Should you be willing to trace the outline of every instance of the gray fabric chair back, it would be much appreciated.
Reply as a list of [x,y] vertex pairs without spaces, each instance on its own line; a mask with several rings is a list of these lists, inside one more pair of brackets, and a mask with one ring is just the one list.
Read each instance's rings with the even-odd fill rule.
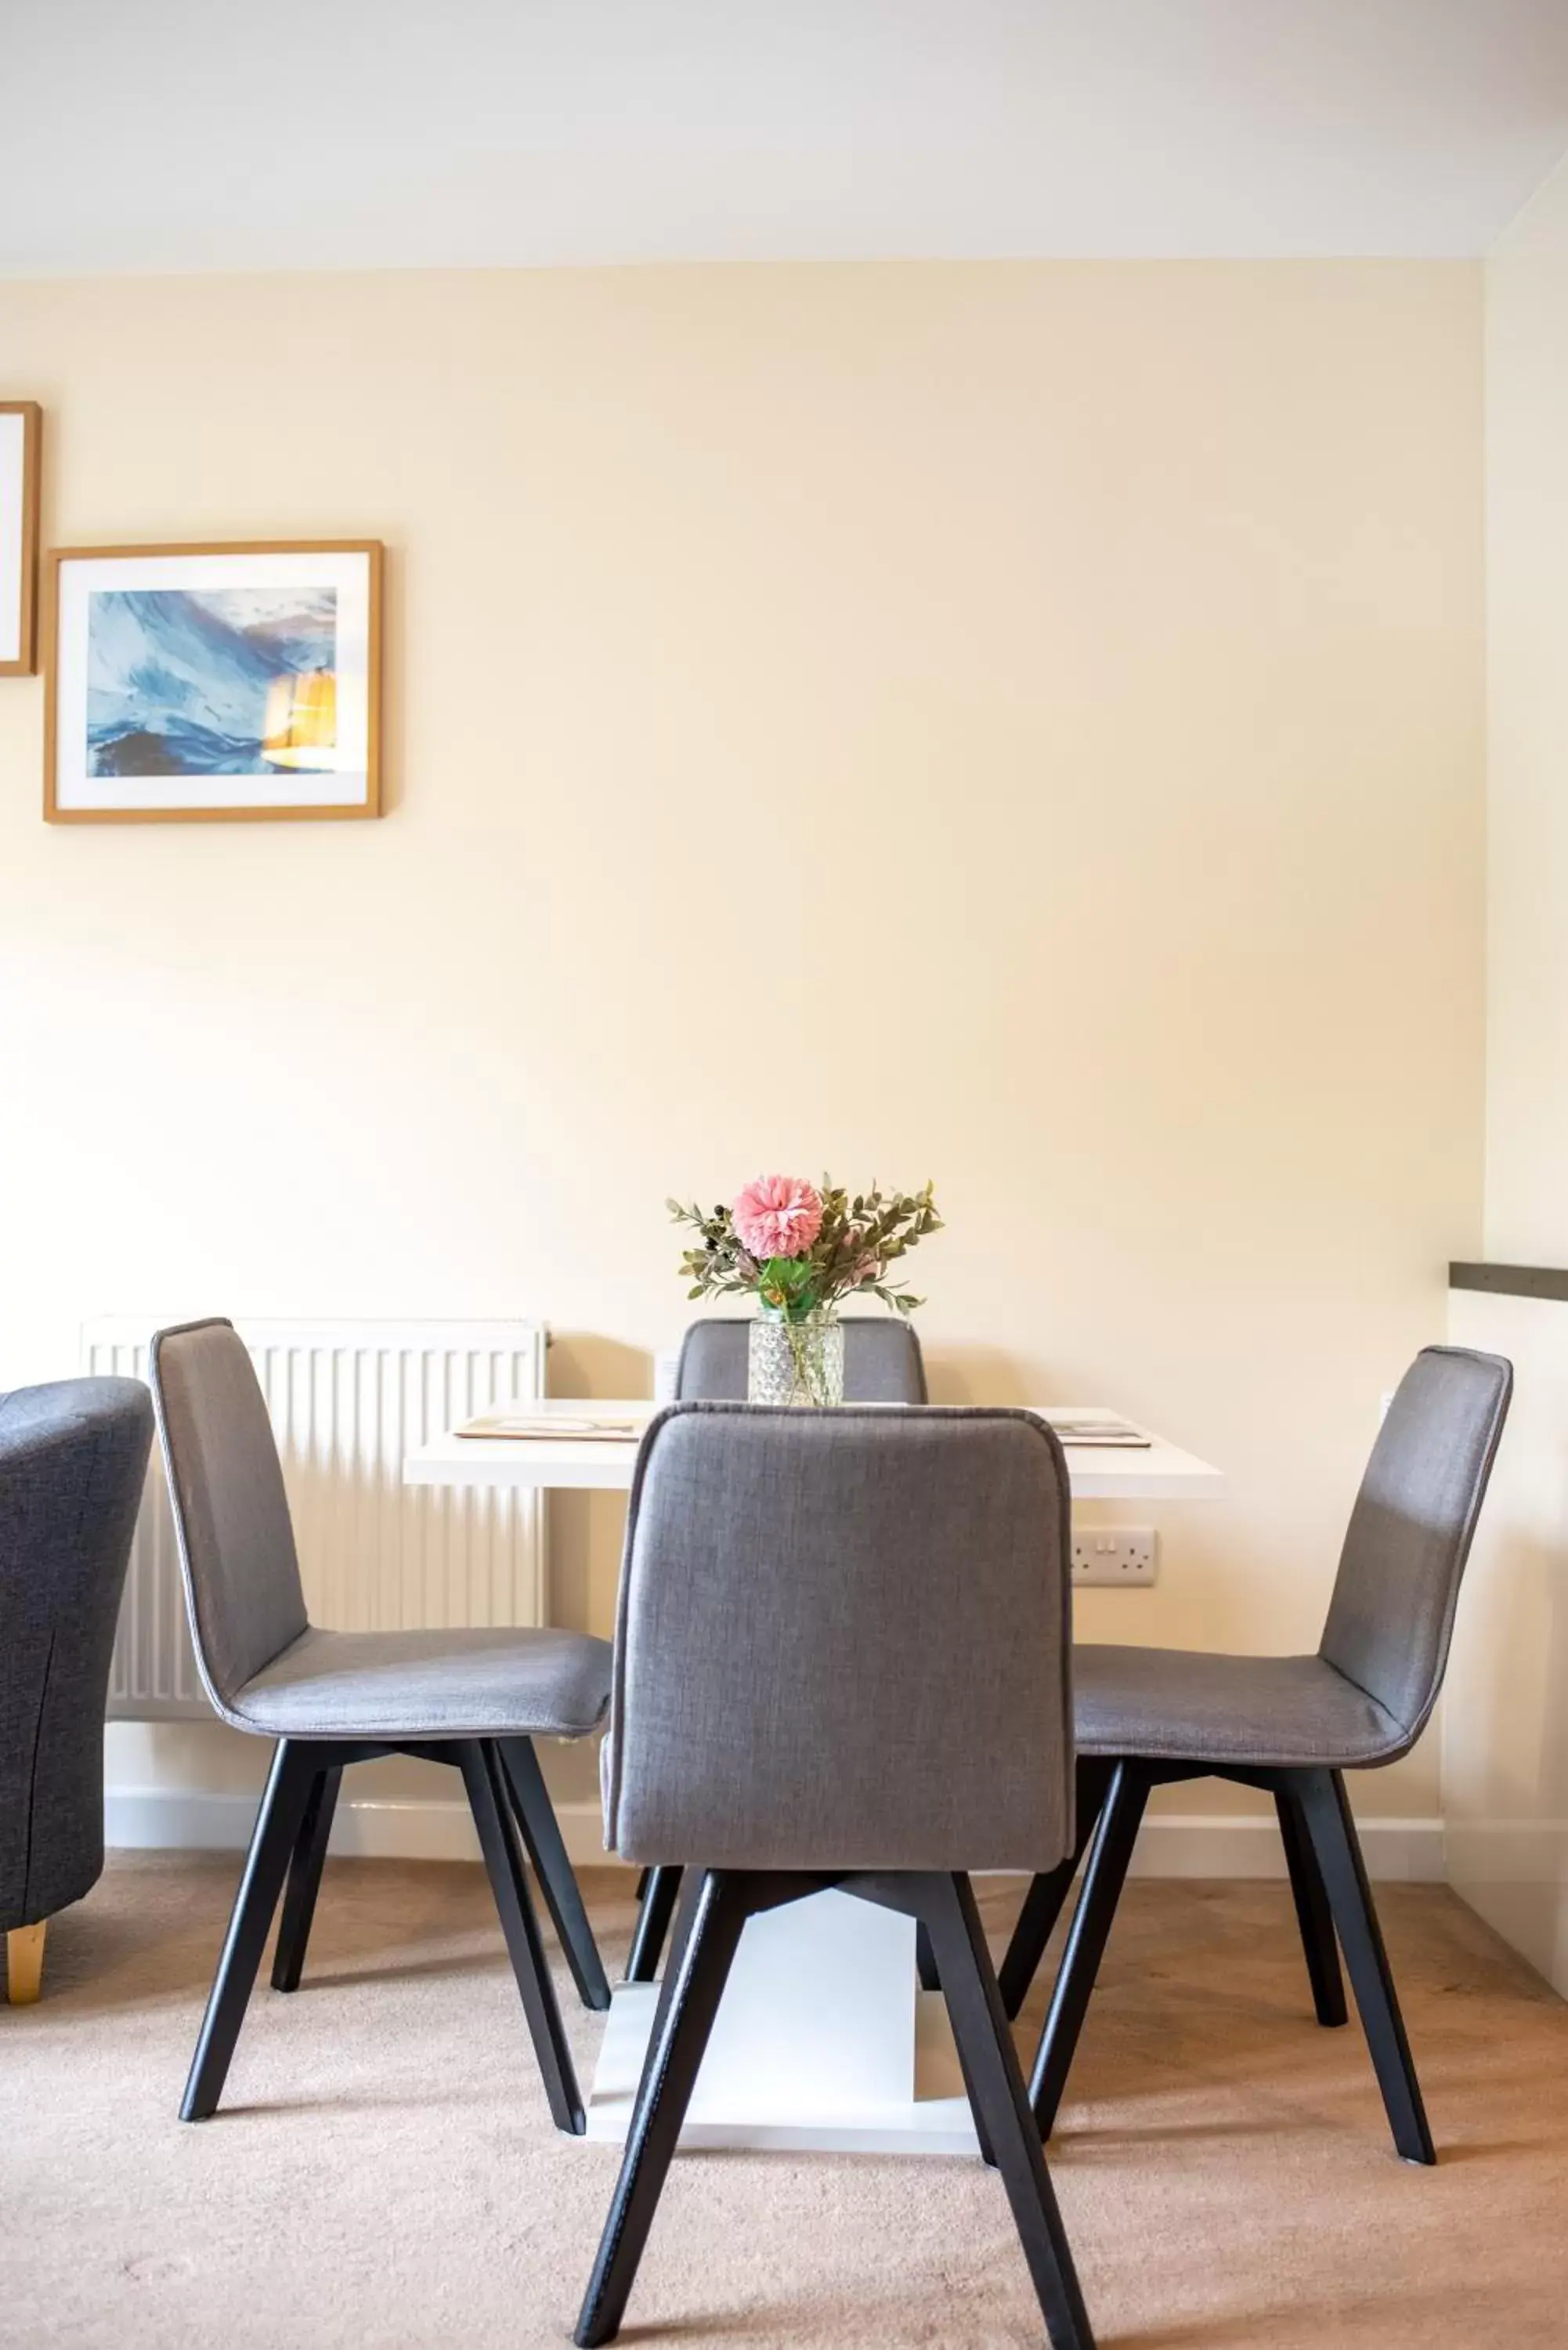
[[158,1332],[151,1347],[150,1374],[180,1552],[196,1660],[209,1696],[226,1719],[241,1689],[307,1629],[307,1618],[281,1467],[265,1404],[246,1349],[227,1320],[212,1320]]
[[1039,1420],[1012,1410],[818,1411],[696,1402],[671,1406],[652,1421],[637,1464],[618,1607],[605,1817],[609,1846],[631,1861],[764,1868],[1049,1869],[1073,1838],[1068,1482],[1059,1442]]
[[1447,1347],[1423,1350],[1399,1385],[1376,1440],[1350,1520],[1319,1654],[1383,1706],[1413,1739],[1427,1721],[1442,1683],[1460,1581],[1510,1403],[1512,1367],[1501,1357]]
[[[888,1315],[844,1316],[846,1401],[926,1404],[928,1392],[920,1344],[909,1322]],[[687,1329],[680,1351],[675,1390],[678,1399],[746,1400],[748,1382],[749,1319],[714,1317],[696,1321]]]
[[114,1637],[131,1539],[145,1482],[153,1419],[147,1389],[131,1379],[91,1378],[20,1389],[0,1399],[0,1931],[45,1918],[91,1889],[103,1864],[103,1726]]

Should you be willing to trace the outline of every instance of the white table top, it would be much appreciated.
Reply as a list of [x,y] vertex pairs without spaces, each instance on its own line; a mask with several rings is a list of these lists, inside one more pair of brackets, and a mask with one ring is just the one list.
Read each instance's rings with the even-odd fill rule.
[[[472,1439],[449,1431],[404,1459],[403,1481],[410,1486],[629,1490],[637,1449],[636,1443],[580,1437]],[[1064,1446],[1073,1497],[1077,1500],[1138,1501],[1217,1498],[1225,1490],[1222,1473],[1194,1455],[1155,1436],[1147,1449]],[[512,1408],[531,1419],[637,1418],[645,1423],[660,1407],[647,1399],[552,1399],[543,1402],[523,1401]],[[1108,1408],[1087,1406],[1034,1408],[1096,1417],[1113,1417]]]

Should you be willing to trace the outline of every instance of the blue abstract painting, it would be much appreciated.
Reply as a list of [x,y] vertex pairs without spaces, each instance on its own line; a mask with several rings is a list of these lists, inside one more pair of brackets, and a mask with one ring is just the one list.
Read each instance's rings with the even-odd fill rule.
[[295,772],[327,773],[333,767],[337,616],[336,588],[192,590],[151,588],[91,592],[88,620],[87,718],[88,772],[95,776],[273,775],[285,764]]

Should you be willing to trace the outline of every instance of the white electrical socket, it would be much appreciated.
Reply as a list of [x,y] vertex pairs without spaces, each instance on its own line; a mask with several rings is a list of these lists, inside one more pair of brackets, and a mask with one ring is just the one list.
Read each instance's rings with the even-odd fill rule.
[[1074,1585],[1147,1586],[1158,1581],[1158,1532],[1151,1528],[1099,1528],[1074,1534],[1072,1544],[1072,1578]]

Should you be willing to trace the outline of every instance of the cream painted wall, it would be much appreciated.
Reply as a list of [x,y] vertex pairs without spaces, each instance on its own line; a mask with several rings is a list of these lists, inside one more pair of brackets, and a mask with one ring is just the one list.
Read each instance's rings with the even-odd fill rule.
[[[50,543],[369,534],[389,546],[389,818],[377,826],[46,829],[38,819],[41,687],[0,686],[0,1227],[8,1241],[0,1381],[67,1372],[88,1313],[545,1314],[559,1332],[558,1386],[624,1392],[684,1319],[665,1193],[718,1194],[769,1163],[938,1183],[950,1225],[919,1268],[940,1396],[1103,1399],[1146,1417],[1231,1472],[1225,1503],[1164,1510],[1161,1586],[1084,1601],[1088,1636],[1287,1648],[1313,1644],[1380,1393],[1444,1323],[1443,1265],[1479,1243],[1481,1059],[1482,663],[1480,274],[1468,265],[888,265],[11,284],[0,289],[0,380],[48,409],[46,533]],[[556,1511],[556,1596],[565,1621],[608,1626],[618,1508],[574,1499]],[[1381,1814],[1436,1809],[1431,1745],[1364,1796]],[[131,1732],[128,1770],[208,1768],[188,1743]]]
[[1489,922],[1485,1234],[1489,1256],[1518,1263],[1568,1264],[1568,161],[1522,214],[1486,267],[1487,545],[1489,617]]
[[[1489,906],[1486,1254],[1496,1261],[1568,1267],[1568,164],[1534,199],[1486,267],[1489,655]],[[1444,1784],[1452,1881],[1560,1990],[1568,1995],[1568,1305],[1455,1294],[1453,1334],[1507,1353],[1516,1363],[1517,1395],[1462,1602],[1445,1721]]]

